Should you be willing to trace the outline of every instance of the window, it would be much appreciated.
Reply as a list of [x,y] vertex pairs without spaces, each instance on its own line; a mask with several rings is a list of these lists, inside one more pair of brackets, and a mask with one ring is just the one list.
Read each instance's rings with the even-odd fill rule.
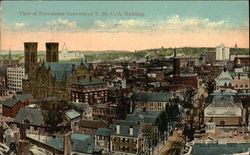
[[26,129],[30,129],[30,121],[27,119],[24,120],[24,121],[26,128]]
[[134,143],[137,144],[137,139],[134,139]]
[[121,141],[124,142],[125,142],[125,138],[122,138]]
[[38,129],[36,125],[34,128],[34,130],[37,130]]

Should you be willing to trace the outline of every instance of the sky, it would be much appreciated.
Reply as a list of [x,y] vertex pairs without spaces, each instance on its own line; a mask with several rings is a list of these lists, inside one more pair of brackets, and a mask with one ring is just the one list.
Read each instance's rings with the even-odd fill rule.
[[239,47],[249,48],[249,32],[248,1],[156,1],[109,1],[96,1],[92,2],[88,1],[15,1],[3,1],[1,4],[2,9],[1,22],[1,45],[0,50],[23,50],[23,42],[38,42],[38,50],[45,50],[45,42],[59,42],[60,49],[65,42],[69,50],[129,50],[131,51],[144,49],[166,47],[214,47],[222,43],[230,47],[234,46],[236,42]]

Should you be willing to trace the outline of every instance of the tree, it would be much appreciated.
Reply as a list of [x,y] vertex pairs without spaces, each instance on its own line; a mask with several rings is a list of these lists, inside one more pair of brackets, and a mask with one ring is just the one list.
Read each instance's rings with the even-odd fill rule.
[[163,133],[168,132],[168,126],[169,118],[168,118],[166,110],[164,110],[164,112],[163,110],[157,118],[156,121],[156,125],[157,125],[160,136],[160,137],[163,141],[165,138],[165,134]]
[[173,143],[172,141],[170,148],[167,152],[167,155],[180,155],[181,154],[181,150],[184,146],[184,144],[178,141],[174,141]]
[[177,123],[180,122],[180,113],[179,104],[180,102],[178,97],[174,97],[174,98],[170,100],[170,103],[166,105],[165,110],[161,112],[161,114],[157,117],[156,122],[157,127],[158,125],[158,129],[160,133],[160,137],[163,139],[165,139],[165,132],[166,132],[168,137],[169,133],[173,133],[172,132],[176,126]]
[[150,155],[152,149],[153,152],[153,148],[157,145],[158,141],[158,137],[157,132],[155,128],[155,127],[150,124],[146,123],[147,124],[144,124],[142,128],[143,136],[145,140],[145,148],[147,148],[146,153],[149,153]]
[[65,111],[71,109],[75,107],[70,104],[69,105],[66,101],[60,100],[55,100],[51,101],[46,101],[42,102],[41,107],[42,110],[44,110],[43,113],[43,119],[45,124],[50,128],[50,132],[52,133],[56,131],[56,129],[59,125],[59,124],[63,122],[64,119],[64,115]]

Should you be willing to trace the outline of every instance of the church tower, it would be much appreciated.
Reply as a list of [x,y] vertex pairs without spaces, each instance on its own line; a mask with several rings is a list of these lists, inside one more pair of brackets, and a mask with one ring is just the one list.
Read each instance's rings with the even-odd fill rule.
[[39,43],[35,42],[26,42],[24,43],[24,47],[25,63],[25,74],[29,75],[27,76],[30,77],[31,77],[37,68],[37,44]]
[[51,42],[47,43],[46,44],[46,62],[56,62],[60,61],[58,59],[59,55],[57,54],[59,54],[58,49],[59,43]]

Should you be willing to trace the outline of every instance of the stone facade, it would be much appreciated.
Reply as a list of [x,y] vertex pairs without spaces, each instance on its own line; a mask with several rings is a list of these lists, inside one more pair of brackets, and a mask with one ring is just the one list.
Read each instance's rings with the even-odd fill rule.
[[46,54],[50,54],[45,58],[50,62],[37,62],[37,43],[25,43],[25,69],[26,75],[23,81],[23,92],[32,94],[35,98],[39,99],[51,97],[58,97],[66,100],[70,100],[70,89],[73,82],[78,80],[83,77],[90,74],[87,64],[83,62],[79,63],[69,63],[57,62],[58,59],[55,53],[58,54],[57,49],[58,51],[58,43],[46,43]]

